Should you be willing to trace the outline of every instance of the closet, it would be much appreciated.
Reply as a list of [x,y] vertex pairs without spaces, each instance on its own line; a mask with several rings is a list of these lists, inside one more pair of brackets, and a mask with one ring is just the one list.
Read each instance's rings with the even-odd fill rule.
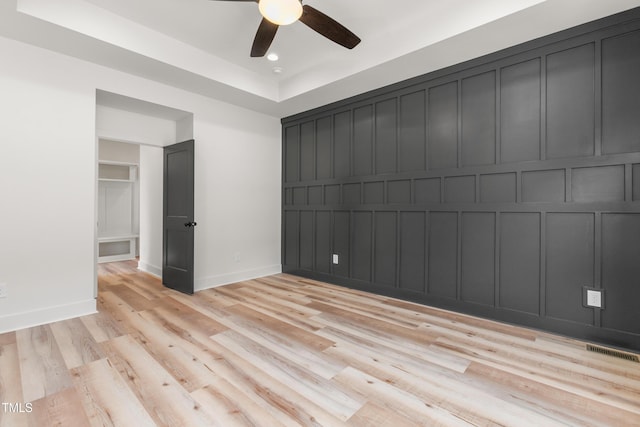
[[139,146],[111,141],[99,140],[98,179],[98,262],[108,262],[135,259],[138,253],[139,223]]

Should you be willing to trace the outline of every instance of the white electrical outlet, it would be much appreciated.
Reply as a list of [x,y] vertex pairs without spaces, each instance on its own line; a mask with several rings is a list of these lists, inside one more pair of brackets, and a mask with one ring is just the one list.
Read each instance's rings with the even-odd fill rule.
[[340,264],[339,263],[339,255],[337,254],[333,254],[332,257],[332,263],[336,265]]
[[602,306],[602,296],[601,291],[591,290],[587,290],[587,306],[601,308]]
[[8,295],[8,287],[7,283],[0,283],[0,298],[6,298]]
[[236,252],[234,255],[234,260],[237,264],[238,263],[241,261],[241,256],[240,252]]

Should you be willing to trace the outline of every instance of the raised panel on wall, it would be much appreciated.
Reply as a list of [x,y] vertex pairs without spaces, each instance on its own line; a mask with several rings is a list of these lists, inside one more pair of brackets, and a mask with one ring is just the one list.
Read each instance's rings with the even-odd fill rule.
[[372,249],[373,213],[368,211],[357,211],[353,213],[353,232],[352,253],[351,257],[352,263],[351,276],[352,278],[369,282],[371,281],[372,261]]
[[324,179],[332,177],[331,146],[331,117],[324,117],[316,120],[316,167],[317,179]]
[[384,204],[384,182],[380,181],[381,182],[368,182],[364,183],[364,204]]
[[297,187],[293,188],[293,204],[296,205],[306,205],[307,203],[307,188],[305,187]]
[[411,203],[411,180],[397,180],[395,181],[389,181],[387,188],[387,195],[388,203]]
[[632,167],[632,201],[640,201],[640,164],[634,164]]
[[361,183],[353,183],[351,184],[344,184],[342,187],[342,203],[347,204],[359,204],[361,201]]
[[452,298],[456,298],[457,290],[457,270],[458,214],[454,212],[432,212],[429,216],[428,282],[428,293],[432,295]]
[[541,87],[541,67],[539,57],[531,60],[502,68],[500,74],[501,124],[501,162],[512,162],[532,160],[538,160],[540,156]]
[[565,180],[565,170],[542,170],[540,171],[528,171],[522,173],[522,202],[564,202],[566,197]]
[[425,91],[423,90],[417,92],[401,96],[400,99],[399,146],[399,159],[398,163],[400,172],[423,170],[425,169],[426,132],[426,109]]
[[595,287],[594,275],[595,269],[594,249],[595,245],[595,225],[593,213],[549,213],[546,217],[546,279],[545,308],[547,316],[587,324],[593,324],[594,318],[593,309],[583,307],[582,300],[582,287]]
[[441,200],[441,178],[428,178],[426,179],[419,179],[415,180],[414,189],[415,187],[415,203],[439,203]]
[[396,172],[397,144],[397,103],[396,98],[384,101],[375,104],[375,153],[376,173],[380,174]]
[[373,151],[373,109],[371,104],[354,110],[353,128],[353,174],[356,176],[370,175],[372,173]]
[[461,299],[470,302],[488,305],[494,305],[495,262],[495,214],[482,212],[466,212],[462,214],[461,246]]
[[300,224],[300,246],[299,250],[300,256],[300,268],[309,270],[313,270],[314,266],[314,258],[313,254],[314,244],[314,211],[301,211],[299,220]]
[[640,334],[640,311],[637,306],[640,299],[640,287],[638,279],[640,275],[640,214],[612,214],[602,214],[602,287],[605,292],[605,307],[601,315],[603,327],[620,331]]
[[288,182],[294,182],[299,180],[299,126],[291,126],[284,129],[285,140],[285,180]]
[[499,174],[486,174],[480,176],[480,202],[487,203],[515,202],[517,194],[516,185],[517,187],[517,180],[516,173],[501,173]]
[[376,212],[374,218],[374,232],[375,236],[374,247],[374,281],[379,284],[395,286],[396,278],[396,250],[397,246],[396,221],[396,212]]
[[300,127],[300,178],[302,181],[306,181],[315,179],[315,121],[311,121],[302,124]]
[[349,277],[349,264],[350,260],[349,256],[350,252],[350,212],[338,211],[334,213],[333,242],[333,254],[337,254],[339,257],[339,264],[333,264],[333,274],[344,277]]
[[284,241],[285,245],[284,252],[285,263],[287,266],[297,268],[299,265],[298,261],[299,259],[299,211],[287,211],[284,215],[285,222],[284,226],[285,236]]
[[602,42],[602,153],[620,153],[640,151],[640,54],[640,30],[605,39]]
[[309,186],[307,190],[308,198],[308,204],[311,205],[319,205],[323,203],[323,187],[319,185],[317,186]]
[[329,211],[316,211],[315,234],[315,267],[317,271],[324,273],[331,273],[331,257],[332,217],[332,213]]
[[533,314],[539,314],[540,276],[540,213],[503,213],[500,217],[500,257],[499,262],[500,266],[499,299],[500,307]]
[[591,43],[552,54],[547,56],[547,85],[546,89],[547,107],[546,119],[547,123],[547,158],[561,158],[594,155],[595,111],[595,46]]
[[623,201],[625,196],[625,173],[623,164],[616,166],[607,166],[601,167],[579,168],[573,169],[572,174],[572,197],[574,201],[579,202]]
[[325,204],[331,205],[340,204],[341,198],[341,185],[325,185],[324,190]]
[[496,96],[495,73],[494,71],[463,79],[461,96],[462,108],[462,149],[461,156],[463,166],[472,165],[485,165],[495,163],[496,137]]
[[445,178],[445,202],[450,203],[470,203],[475,202],[475,176],[459,176],[454,177],[449,177]]
[[458,81],[453,82],[430,88],[428,95],[428,160],[429,168],[435,169],[440,168],[453,168],[457,166],[458,156]]
[[424,212],[401,212],[400,217],[400,251],[399,286],[404,289],[421,292],[424,292],[425,286],[425,270],[426,258],[425,249],[426,225]]
[[350,176],[351,154],[351,113],[350,111],[334,114],[334,145],[333,149],[334,169],[334,176],[337,178],[342,178]]

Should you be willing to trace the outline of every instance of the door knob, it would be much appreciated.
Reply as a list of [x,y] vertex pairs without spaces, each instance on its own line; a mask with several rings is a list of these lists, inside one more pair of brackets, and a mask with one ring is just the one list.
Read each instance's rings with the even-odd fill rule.
[[184,226],[189,228],[191,227],[195,227],[197,224],[198,223],[191,221],[193,222],[188,222],[184,223]]

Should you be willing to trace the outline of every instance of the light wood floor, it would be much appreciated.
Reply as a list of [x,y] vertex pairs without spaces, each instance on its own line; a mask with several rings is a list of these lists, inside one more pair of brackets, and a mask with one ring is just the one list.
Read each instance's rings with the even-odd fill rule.
[[136,270],[133,262],[100,265],[98,314],[0,335],[0,402],[22,404],[23,413],[12,413],[0,407],[0,426],[240,426],[343,426],[476,425],[541,426],[640,425],[640,364],[586,351],[582,342],[469,317],[283,274],[221,287],[187,296],[163,288],[157,279]]

